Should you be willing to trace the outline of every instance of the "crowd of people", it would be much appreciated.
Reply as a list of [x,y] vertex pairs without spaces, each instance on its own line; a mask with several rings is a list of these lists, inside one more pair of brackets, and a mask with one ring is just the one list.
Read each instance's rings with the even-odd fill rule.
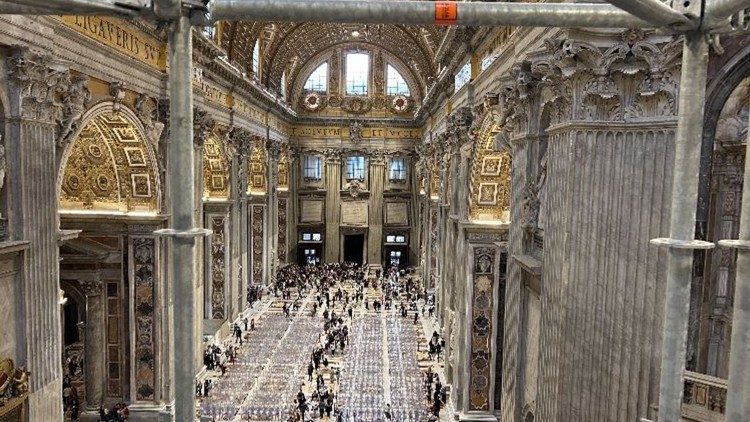
[[[420,315],[433,314],[434,306],[417,279],[404,276],[403,271],[393,268],[368,274],[366,268],[361,265],[350,263],[329,264],[304,266],[290,265],[280,268],[267,293],[277,300],[282,299],[281,312],[289,318],[307,309],[311,318],[323,318],[323,332],[312,352],[307,367],[307,380],[311,388],[304,388],[304,383],[295,396],[291,398],[289,421],[307,421],[316,416],[330,418],[332,414],[338,422],[346,420],[342,412],[336,410],[336,395],[340,374],[337,366],[330,365],[330,359],[345,352],[349,341],[349,328],[355,316],[355,309],[373,310],[378,313],[391,309],[404,318],[413,318],[414,324],[418,324]],[[227,365],[232,363],[244,340],[250,338],[249,331],[254,330],[254,319],[243,318],[231,326],[231,343],[221,346],[214,344],[207,346],[204,355],[204,364],[209,371],[220,371],[222,375],[226,372]],[[437,417],[446,400],[446,390],[431,367],[425,375],[425,390],[431,411]],[[430,359],[439,359],[446,344],[435,331],[428,342]],[[210,378],[196,384],[196,396],[209,396],[212,383]],[[247,295],[252,304],[264,296],[261,288],[253,287]],[[388,404],[383,411],[383,418],[390,420],[391,412]]]

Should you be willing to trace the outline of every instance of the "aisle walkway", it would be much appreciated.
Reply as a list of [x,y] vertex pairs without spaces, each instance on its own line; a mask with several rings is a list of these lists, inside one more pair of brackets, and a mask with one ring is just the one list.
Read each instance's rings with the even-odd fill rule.
[[[428,404],[424,390],[424,373],[420,368],[426,365],[417,349],[426,347],[425,338],[421,333],[425,326],[413,324],[413,312],[409,318],[401,318],[396,309],[377,313],[357,302],[353,320],[344,319],[350,329],[349,341],[344,354],[329,355],[330,367],[319,370],[329,388],[336,393],[336,408],[342,410],[347,421],[368,422],[382,422],[386,420],[384,412],[388,403],[392,406],[392,422],[419,422],[427,420]],[[274,297],[256,307],[254,314],[256,328],[242,347],[238,361],[230,365],[226,376],[217,378],[216,385],[202,405],[204,420],[229,421],[286,421],[294,407],[294,398],[301,385],[309,401],[315,383],[307,383],[307,367],[311,354],[323,331],[322,308],[314,318],[311,314],[315,293],[311,293],[303,301],[299,312],[290,319],[280,313],[280,301]],[[380,295],[379,290],[367,289],[366,294],[370,304]],[[341,372],[340,383],[332,385],[331,376],[338,368]],[[340,315],[347,314],[342,303],[337,303],[334,310]],[[311,411],[305,416],[318,420],[318,415]],[[442,420],[447,420],[448,412],[443,412]]]

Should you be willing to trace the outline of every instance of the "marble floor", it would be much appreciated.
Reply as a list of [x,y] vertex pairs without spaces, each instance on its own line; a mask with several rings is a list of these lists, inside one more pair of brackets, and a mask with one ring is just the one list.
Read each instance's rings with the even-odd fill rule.
[[[349,328],[349,341],[344,354],[328,355],[329,367],[322,366],[314,376],[322,375],[328,389],[336,395],[335,407],[347,421],[370,422],[385,421],[384,410],[387,404],[391,405],[392,421],[415,422],[428,420],[428,404],[423,384],[425,371],[431,366],[442,377],[442,364],[427,359],[426,342],[433,330],[434,320],[423,318],[415,325],[412,311],[407,318],[401,318],[394,310],[377,313],[359,303],[355,308],[353,318],[344,318]],[[271,297],[254,306],[247,316],[256,320],[256,330],[248,332],[235,362],[229,363],[226,376],[211,370],[208,374],[215,384],[208,397],[200,398],[199,405],[202,420],[231,421],[258,420],[269,421],[287,421],[293,412],[295,395],[301,388],[309,400],[315,388],[315,382],[308,382],[307,367],[311,353],[323,334],[322,310],[318,309],[316,316],[312,316],[314,293],[302,299],[300,310],[287,317],[280,311],[284,301]],[[327,416],[321,419],[314,401],[305,419],[328,421]],[[370,302],[381,294],[376,289],[367,289],[366,295]],[[339,316],[346,314],[341,303],[333,308]],[[441,411],[441,420],[449,420],[450,408]]]

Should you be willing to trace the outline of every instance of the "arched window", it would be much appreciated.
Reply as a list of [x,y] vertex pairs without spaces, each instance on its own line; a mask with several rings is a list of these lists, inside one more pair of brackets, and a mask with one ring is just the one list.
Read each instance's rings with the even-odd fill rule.
[[305,90],[320,92],[327,92],[328,72],[328,62],[324,62],[313,71],[308,78],[304,86]]
[[370,67],[369,62],[370,56],[366,53],[352,53],[354,52],[346,54],[346,93],[350,95],[367,95],[368,91],[369,71]]
[[387,87],[386,91],[387,95],[410,95],[409,87],[402,75],[392,66],[389,64],[387,67]]
[[280,94],[282,99],[286,100],[286,75],[285,70],[282,74],[280,84]]
[[257,39],[254,45],[252,59],[252,69],[253,73],[257,76],[259,76],[260,68],[260,49],[259,42]]
[[468,61],[457,73],[454,78],[455,91],[457,91],[467,83],[469,82],[471,75],[471,69],[470,64]]

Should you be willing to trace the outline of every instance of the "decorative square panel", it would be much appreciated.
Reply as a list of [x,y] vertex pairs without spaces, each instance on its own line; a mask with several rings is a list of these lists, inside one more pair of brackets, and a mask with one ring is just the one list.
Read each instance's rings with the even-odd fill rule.
[[478,198],[478,204],[483,205],[495,205],[497,202],[498,183],[481,183],[479,187]]
[[133,197],[138,197],[147,198],[151,197],[151,189],[150,176],[147,174],[131,174],[131,182]]
[[485,156],[482,161],[481,172],[481,176],[499,176],[501,171],[502,157],[500,156]]
[[128,162],[129,167],[146,167],[147,165],[145,157],[142,149],[134,147],[125,147],[124,149]]

